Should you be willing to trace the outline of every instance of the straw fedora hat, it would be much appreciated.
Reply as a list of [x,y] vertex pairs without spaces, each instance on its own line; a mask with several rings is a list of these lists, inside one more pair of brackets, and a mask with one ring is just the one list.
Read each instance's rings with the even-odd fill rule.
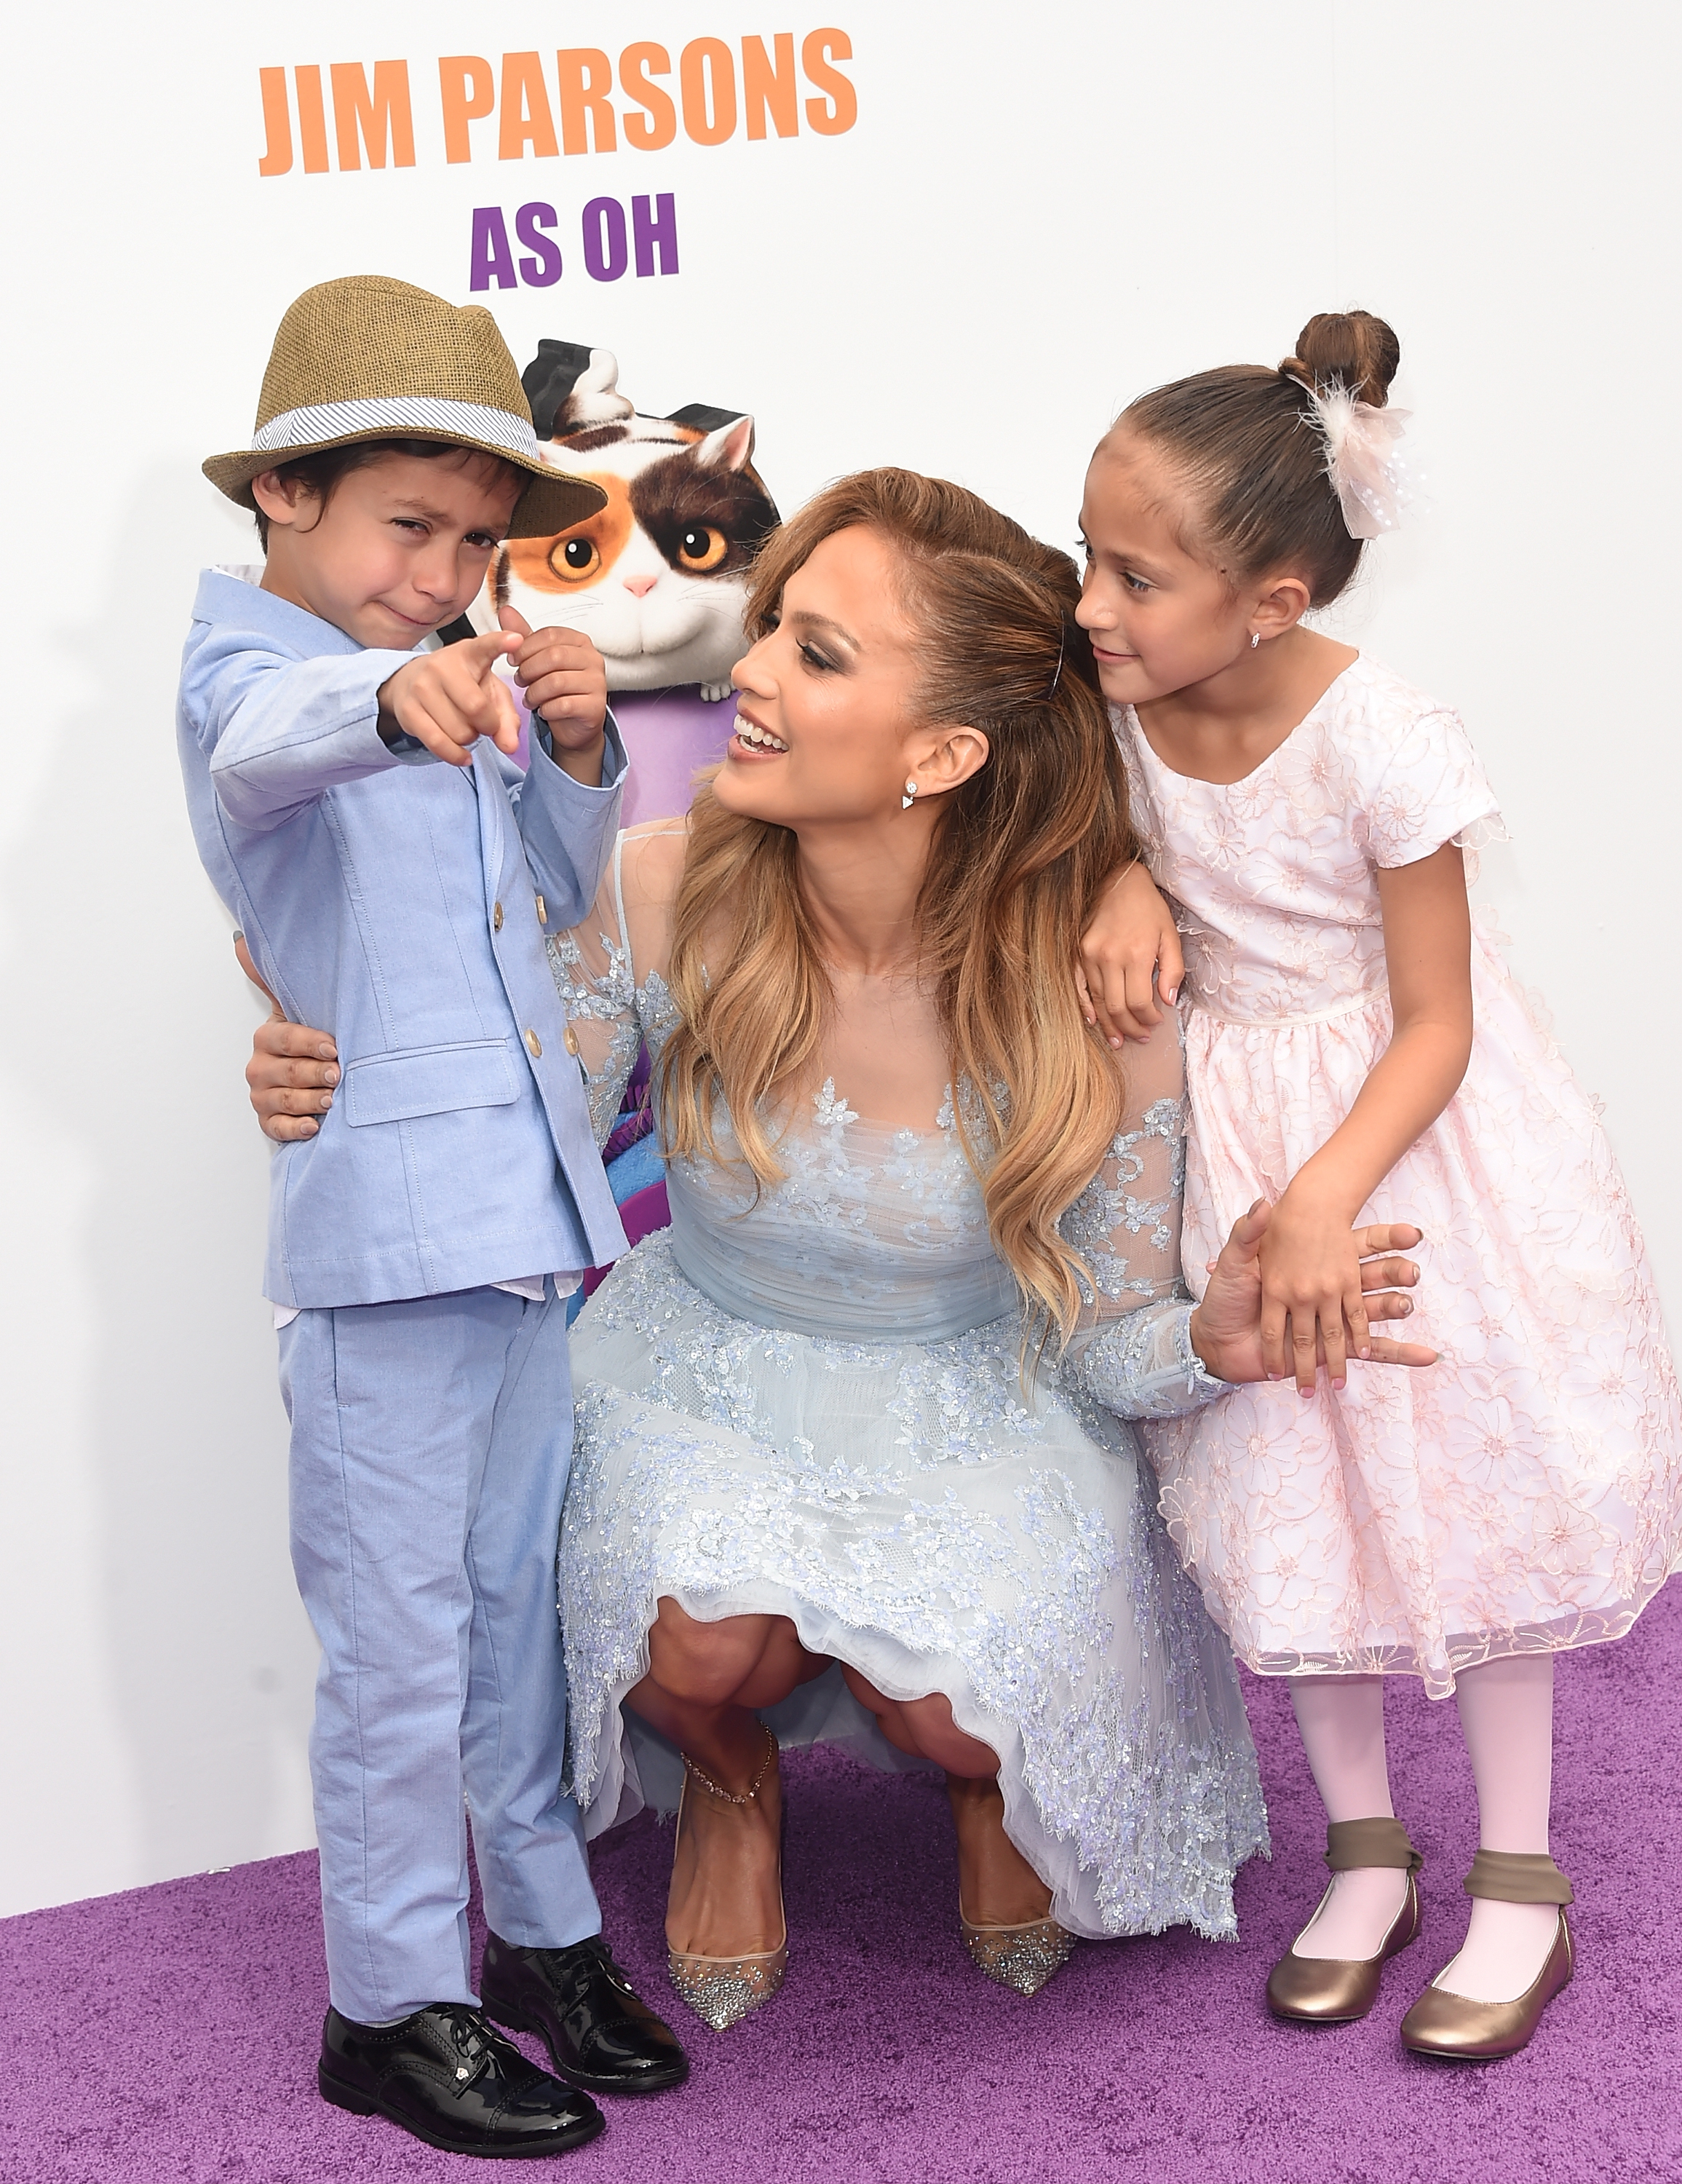
[[242,508],[255,509],[250,483],[259,474],[307,454],[378,437],[420,438],[482,450],[532,474],[515,510],[510,536],[542,538],[568,529],[604,506],[607,496],[596,484],[552,467],[543,459],[514,361],[490,313],[478,306],[457,307],[424,290],[387,276],[359,276],[332,280],[305,291],[287,309],[278,329],[259,397],[252,447],[205,460],[203,475]]

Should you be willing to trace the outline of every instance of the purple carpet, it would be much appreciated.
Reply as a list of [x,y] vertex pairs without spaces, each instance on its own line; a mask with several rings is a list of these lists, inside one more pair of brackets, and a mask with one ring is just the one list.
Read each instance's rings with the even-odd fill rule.
[[[1677,1752],[1682,1746],[1682,1587],[1672,1586],[1626,1641],[1561,1661],[1556,1852],[1578,1887],[1581,1970],[1525,2054],[1488,2067],[1440,2065],[1405,2056],[1395,2028],[1412,1997],[1458,1945],[1474,1821],[1454,1713],[1398,1682],[1390,1718],[1399,1802],[1426,1857],[1424,1940],[1392,1966],[1378,2008],[1362,2025],[1325,2032],[1275,2025],[1261,2001],[1265,1972],[1319,1892],[1321,1824],[1281,1685],[1247,1683],[1276,1835],[1275,1865],[1254,1864],[1239,1882],[1240,1942],[1208,1945],[1186,1936],[1089,1947],[1031,2003],[983,1983],[956,1942],[955,1862],[944,1797],[926,1778],[877,1776],[836,1757],[794,1755],[788,1763],[790,1977],[777,2003],[725,2037],[688,2023],[695,2069],[688,2087],[647,2103],[611,2103],[607,2135],[565,2162],[568,2178],[682,2184],[1150,2179],[1150,2184],[1575,2184],[1682,2178],[1682,2044],[1679,2044]],[[9,2184],[363,2184],[487,2171],[319,2102],[312,2075],[323,1997],[314,1856],[297,1856],[19,1918],[0,1925],[8,2059],[0,2093],[0,2176]],[[597,1875],[615,1947],[650,1997],[666,1995],[660,1928],[670,1837],[645,1817],[597,1846]]]

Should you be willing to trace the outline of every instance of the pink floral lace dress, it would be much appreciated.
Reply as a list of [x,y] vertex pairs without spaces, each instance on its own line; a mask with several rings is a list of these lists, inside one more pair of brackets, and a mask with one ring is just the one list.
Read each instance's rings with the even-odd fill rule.
[[[1418,1674],[1433,1696],[1451,1691],[1456,1671],[1503,1654],[1564,1648],[1622,1635],[1677,1563],[1682,1541],[1682,1405],[1644,1247],[1623,1180],[1595,1111],[1483,933],[1473,933],[1473,1050],[1461,1091],[1374,1192],[1362,1220],[1411,1220],[1425,1230],[1417,1315],[1407,1331],[1443,1352],[1436,1368],[1417,1373],[1353,1365],[1345,1392],[1302,1401],[1292,1383],[1239,1390],[1220,1406],[1145,1428],[1172,1536],[1239,1657],[1260,1673],[1395,1671]],[[1345,671],[1279,749],[1243,781],[1221,786],[1176,775],[1153,753],[1131,708],[1117,716],[1139,827],[1153,878],[1175,904],[1188,958],[1186,1058],[1192,1115],[1183,1259],[1195,1287],[1230,1224],[1258,1195],[1274,1200],[1344,1118],[1392,1033],[1375,870],[1407,866],[1451,840],[1468,848],[1500,833],[1495,799],[1458,719],[1363,656]]]

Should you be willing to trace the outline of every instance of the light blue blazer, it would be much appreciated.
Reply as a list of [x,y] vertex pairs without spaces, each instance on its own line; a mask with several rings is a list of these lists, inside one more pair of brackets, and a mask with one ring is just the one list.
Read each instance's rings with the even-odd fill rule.
[[333,1033],[344,1074],[317,1137],[276,1150],[265,1295],[297,1307],[353,1305],[441,1293],[610,1261],[627,1248],[590,1127],[581,1076],[545,952],[546,934],[576,924],[588,911],[615,838],[626,765],[611,720],[602,788],[582,787],[535,746],[526,776],[482,739],[465,770],[389,748],[376,732],[376,690],[410,655],[364,648],[336,627],[233,574],[203,573],[183,661],[177,727],[187,799],[201,858],[288,1017]]

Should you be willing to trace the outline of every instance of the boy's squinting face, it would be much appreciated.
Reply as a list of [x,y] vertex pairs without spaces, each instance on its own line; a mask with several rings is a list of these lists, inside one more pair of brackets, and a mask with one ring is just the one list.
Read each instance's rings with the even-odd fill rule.
[[270,521],[263,588],[306,609],[369,648],[408,649],[462,614],[482,587],[491,556],[506,533],[522,487],[502,464],[469,450],[450,451],[433,459],[393,453],[341,476],[326,502],[269,472],[253,482],[253,493]]
[[1228,666],[1249,647],[1252,621],[1263,587],[1232,586],[1223,571],[1194,557],[1178,536],[1190,513],[1184,485],[1147,444],[1117,431],[1100,444],[1089,470],[1081,519],[1087,557],[1083,593],[1075,619],[1089,632],[1103,694],[1113,703],[1139,705],[1201,682]]

